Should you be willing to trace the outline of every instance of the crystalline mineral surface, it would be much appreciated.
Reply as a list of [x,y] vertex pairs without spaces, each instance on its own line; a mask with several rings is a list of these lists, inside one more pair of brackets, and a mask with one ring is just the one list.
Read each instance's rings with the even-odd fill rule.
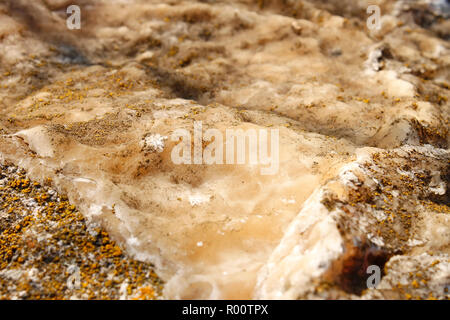
[[[294,1],[284,0],[164,1],[116,0],[70,1],[81,7],[81,30],[68,30],[66,23],[68,1],[40,0],[5,0],[0,5],[0,158],[25,169],[34,180],[52,179],[57,190],[66,193],[90,223],[100,223],[126,252],[140,260],[153,263],[159,276],[165,281],[165,298],[295,299],[300,298],[447,298],[450,280],[449,155],[449,33],[448,4],[429,1],[376,1],[381,10],[381,29],[369,30],[366,24],[368,1]],[[194,122],[201,122],[204,130],[279,130],[279,164],[277,174],[261,175],[262,164],[174,164],[171,152],[178,142],[170,138],[179,128],[194,133]],[[384,273],[378,289],[366,289],[367,266],[378,265]],[[201,149],[209,143],[203,139]]]

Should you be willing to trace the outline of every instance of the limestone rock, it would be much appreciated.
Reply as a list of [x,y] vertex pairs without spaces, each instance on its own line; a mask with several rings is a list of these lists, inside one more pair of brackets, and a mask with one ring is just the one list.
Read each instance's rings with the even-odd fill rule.
[[[449,80],[448,4],[441,1],[377,1],[382,13],[382,29],[370,32],[366,26],[368,1],[283,1],[279,0],[169,1],[110,0],[76,1],[82,12],[82,29],[69,31],[66,26],[65,1],[35,0],[4,0],[0,5],[0,158],[24,169],[38,182],[52,177],[53,187],[67,195],[89,222],[103,226],[128,254],[155,265],[158,275],[165,281],[164,298],[254,298],[258,299],[347,298],[355,299],[424,298],[448,299],[450,222],[449,217]],[[277,175],[262,175],[265,163],[223,164],[175,164],[171,153],[180,141],[173,134],[182,129],[194,136],[194,126],[201,121],[203,130],[214,129],[223,134],[228,130],[278,131],[279,139]],[[367,289],[367,268],[374,264],[384,271],[378,289]],[[199,142],[201,152],[212,142],[203,137]],[[195,150],[195,138],[186,147]]]

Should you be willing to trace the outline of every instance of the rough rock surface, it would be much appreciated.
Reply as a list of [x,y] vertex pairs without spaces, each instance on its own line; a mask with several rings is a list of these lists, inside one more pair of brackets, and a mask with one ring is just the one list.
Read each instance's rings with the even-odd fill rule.
[[[448,299],[450,278],[449,122],[449,7],[445,1],[295,1],[287,0],[161,1],[120,0],[72,1],[82,8],[82,30],[66,29],[66,1],[42,0],[4,0],[0,4],[0,161],[23,168],[32,180],[42,184],[50,178],[54,189],[67,198],[84,215],[87,225],[99,223],[130,257],[154,265],[156,273],[164,282],[164,298],[243,298],[274,299],[331,298],[372,299]],[[170,157],[176,142],[169,138],[176,129],[193,130],[194,121],[202,121],[204,129],[279,129],[279,169],[276,175],[260,175],[263,165],[175,164]],[[382,28],[373,32],[366,28],[366,9],[370,3],[380,5]],[[366,289],[367,267],[375,264],[384,271],[377,289]],[[0,268],[1,275],[14,273],[17,263]],[[4,292],[4,283],[0,295],[27,298],[17,292]]]
[[162,285],[150,264],[130,259],[110,238],[107,232],[93,223],[87,225],[85,220],[74,205],[70,205],[66,196],[61,196],[49,186],[52,181],[47,179],[42,185],[27,178],[24,171],[10,164],[0,165],[0,197],[2,201],[0,212],[0,289],[0,299],[154,299],[160,297]]

